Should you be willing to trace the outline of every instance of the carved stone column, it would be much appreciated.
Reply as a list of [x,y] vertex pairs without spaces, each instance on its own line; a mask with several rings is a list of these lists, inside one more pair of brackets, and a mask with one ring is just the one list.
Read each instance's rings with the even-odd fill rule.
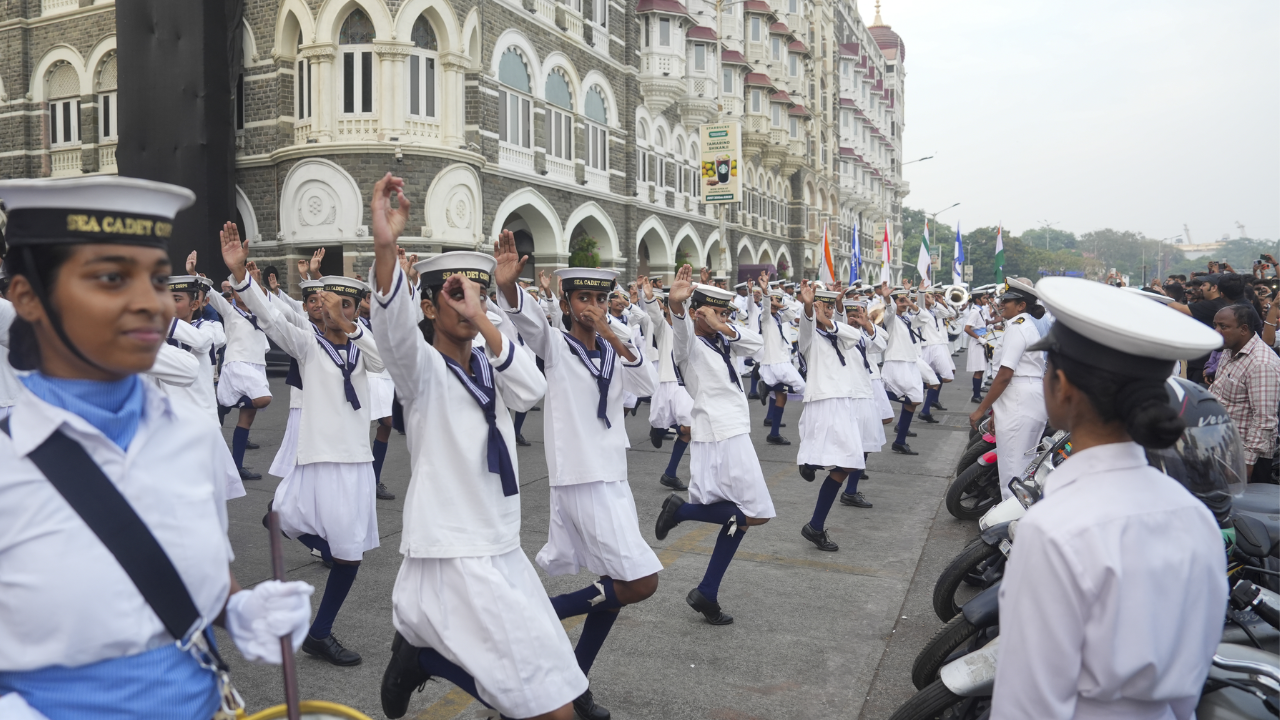
[[336,108],[336,98],[334,94],[334,82],[333,65],[336,54],[336,47],[330,43],[301,46],[299,56],[309,63],[314,81],[308,89],[311,101],[312,119],[312,128],[308,138],[323,142],[333,141],[334,133],[334,115]]
[[466,147],[466,142],[464,134],[465,120],[465,74],[470,68],[470,59],[465,53],[443,50],[438,53],[437,61],[440,66],[440,86],[439,90],[440,104],[436,110],[441,124],[441,144],[447,147]]
[[405,68],[407,57],[413,47],[413,43],[405,42],[386,41],[375,44],[375,51],[380,61],[380,69],[381,89],[379,107],[379,125],[380,137],[397,136],[405,130],[407,85]]

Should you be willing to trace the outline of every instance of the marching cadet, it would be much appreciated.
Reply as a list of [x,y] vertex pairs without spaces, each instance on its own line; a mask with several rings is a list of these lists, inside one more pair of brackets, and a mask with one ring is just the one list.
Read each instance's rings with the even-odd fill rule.
[[759,335],[750,329],[757,317],[749,317],[748,327],[734,328],[728,322],[732,293],[692,282],[692,268],[685,264],[678,272],[669,294],[676,361],[694,400],[691,450],[689,503],[673,492],[664,502],[655,525],[656,539],[663,540],[681,521],[690,520],[722,525],[702,582],[688,593],[686,602],[712,625],[732,624],[733,617],[722,611],[718,599],[719,585],[749,526],[762,525],[776,514],[750,435],[750,422],[746,396],[732,364],[733,354],[752,355],[764,345]]
[[0,716],[7,720],[127,717],[165,717],[201,720],[238,709],[210,625],[223,623],[242,654],[252,662],[281,662],[280,636],[291,636],[295,649],[305,632],[311,589],[306,583],[268,581],[243,591],[232,574],[220,456],[226,454],[222,435],[203,410],[171,399],[138,376],[153,366],[173,314],[167,245],[174,215],[195,200],[186,188],[137,179],[105,176],[62,180],[0,181],[0,195],[8,209],[6,266],[12,275],[11,363],[26,373],[12,414],[0,427],[0,563],[7,579],[0,629]]
[[[792,303],[781,288],[770,288],[767,300],[770,312],[757,314],[755,329],[761,335],[763,344],[754,359],[759,366],[761,387],[759,393],[761,403],[769,406],[763,423],[771,429],[765,441],[774,445],[791,445],[790,441],[779,434],[779,429],[785,426],[781,423],[789,392],[804,394],[805,381],[791,360],[791,345],[787,339],[784,327],[799,316],[800,303]],[[768,283],[766,271],[761,271],[760,281],[763,286]]]
[[[394,500],[396,497],[381,480],[381,473],[385,460],[392,427],[392,410],[395,392],[394,383],[386,369],[378,372],[370,372],[368,376],[370,393],[370,416],[376,424],[375,436],[372,444],[373,466],[375,481],[376,498],[380,500]],[[367,295],[360,300],[358,321],[370,332],[372,331],[370,317],[370,303]]]
[[231,274],[232,287],[257,318],[258,327],[299,363],[303,400],[298,429],[297,463],[277,487],[269,507],[279,513],[282,532],[321,554],[332,565],[322,600],[302,647],[303,651],[340,667],[360,664],[361,655],[344,647],[332,633],[332,625],[356,577],[364,553],[379,546],[371,454],[368,441],[369,393],[367,373],[380,371],[384,367],[373,339],[355,320],[359,297],[368,287],[358,280],[337,276],[322,277],[323,289],[318,293],[324,310],[324,333],[292,324],[275,309],[250,272],[247,243],[241,241],[235,223],[227,222],[221,234],[222,256]]
[[[837,323],[849,325],[862,333],[856,345],[858,355],[845,365],[852,377],[853,389],[852,398],[854,421],[857,426],[865,457],[873,452],[880,452],[886,441],[884,430],[885,417],[892,419],[892,408],[881,384],[878,389],[879,378],[875,376],[876,366],[869,358],[873,351],[883,351],[887,342],[886,333],[869,320],[866,311],[867,301],[846,299],[834,318]],[[865,464],[863,468],[849,473],[845,490],[840,496],[841,504],[870,509],[872,505],[858,489],[859,480],[865,476]]]
[[923,294],[923,307],[913,322],[922,338],[921,358],[937,376],[938,382],[927,391],[924,406],[919,415],[920,419],[928,423],[935,424],[939,422],[932,415],[932,409],[945,410],[938,401],[941,383],[950,383],[954,378],[955,367],[950,355],[947,328],[947,321],[955,316],[956,312],[941,300],[941,288],[934,288]]
[[969,336],[967,348],[966,371],[972,373],[973,391],[971,402],[978,403],[982,401],[982,381],[988,365],[983,337],[991,318],[986,307],[987,294],[984,288],[976,288],[971,295],[971,307],[963,329],[964,334]]
[[[282,478],[287,477],[297,464],[299,431],[304,397],[300,366],[297,359],[291,356],[285,383],[289,388],[289,409],[285,430],[276,454],[268,471],[272,475]],[[320,294],[323,284],[319,279],[311,280],[300,281],[300,289],[303,296],[301,316],[295,312],[296,306],[290,302],[283,303],[282,317],[297,327],[310,330],[318,335],[323,335],[325,329],[324,310]]]
[[[879,293],[874,289],[869,293],[866,308],[867,318],[878,328],[877,333],[880,342],[866,347],[873,392],[872,397],[882,425],[889,425],[898,415],[894,409],[886,392],[881,371],[888,336],[881,325],[886,304],[886,300],[880,297]],[[873,319],[876,313],[880,313],[881,317]]]
[[390,719],[404,716],[414,691],[432,677],[445,678],[506,717],[572,720],[572,702],[589,688],[563,628],[537,574],[520,545],[520,498],[513,430],[508,409],[527,410],[546,392],[546,382],[531,359],[501,334],[487,318],[482,294],[491,282],[496,263],[492,256],[471,252],[445,253],[417,264],[422,298],[417,302],[397,261],[395,242],[408,220],[410,203],[403,195],[403,180],[388,175],[376,184],[371,205],[375,256],[372,316],[374,331],[402,402],[412,465],[400,551],[404,556],[392,595],[395,635],[381,690],[382,710]]
[[660,478],[660,484],[676,491],[683,491],[688,489],[678,476],[678,467],[691,439],[693,400],[686,388],[678,366],[674,359],[672,320],[669,308],[665,306],[650,282],[644,281],[643,286],[645,311],[649,314],[658,344],[659,383],[650,405],[650,439],[655,448],[661,448],[669,428],[675,428],[678,434],[672,449],[668,466]]
[[878,293],[884,296],[885,308],[883,323],[887,337],[881,376],[887,392],[892,392],[902,404],[902,411],[896,427],[896,437],[890,448],[894,452],[906,455],[919,455],[906,443],[914,411],[924,400],[923,379],[918,363],[920,359],[919,339],[914,332],[907,317],[912,304],[908,296],[909,290],[905,288],[889,289],[886,285],[878,289]]
[[1029,461],[1028,456],[1038,444],[1043,434],[1047,419],[1042,382],[1045,370],[1045,353],[1027,350],[1042,337],[1032,319],[1044,315],[1044,308],[1037,303],[1038,297],[1031,286],[1011,278],[999,298],[1002,317],[1007,321],[998,371],[990,389],[970,418],[970,425],[975,429],[987,412],[992,411],[999,452],[997,457],[999,468],[999,482],[1003,499],[1012,497],[1007,483],[1022,471]]
[[857,389],[849,366],[861,358],[857,346],[863,339],[861,331],[846,324],[836,324],[834,317],[834,306],[840,299],[840,292],[816,289],[806,282],[800,290],[801,312],[798,341],[799,350],[805,357],[809,372],[799,426],[801,441],[797,459],[802,477],[812,483],[818,469],[831,468],[820,489],[811,520],[801,530],[802,536],[823,551],[833,552],[839,549],[825,528],[825,520],[845,480],[866,467],[859,425],[853,421],[856,411],[853,399]]
[[171,394],[181,397],[209,413],[210,417],[216,419],[218,410],[213,375],[216,348],[225,344],[225,335],[221,323],[198,318],[200,289],[202,285],[195,275],[170,276],[168,286],[176,309],[166,339],[168,345],[180,348],[192,354],[197,362],[198,371],[195,382],[183,388],[174,386]]
[[[547,381],[544,434],[550,486],[551,515],[547,541],[536,557],[536,563],[552,576],[577,574],[583,567],[600,578],[584,589],[550,598],[559,619],[587,615],[575,654],[584,675],[588,673],[622,607],[645,600],[656,591],[662,565],[641,534],[635,504],[627,478],[627,436],[624,419],[624,397],[653,396],[653,376],[644,365],[643,353],[629,337],[616,334],[630,326],[610,320],[610,304],[615,310],[622,298],[609,292],[616,280],[616,270],[569,268],[556,271],[569,312],[569,330],[553,330],[531,296],[517,287],[514,281],[526,260],[516,253],[514,235],[503,230],[494,251],[499,304],[542,362]],[[596,705],[589,689],[572,703],[579,715],[590,720],[608,720],[608,711]]]

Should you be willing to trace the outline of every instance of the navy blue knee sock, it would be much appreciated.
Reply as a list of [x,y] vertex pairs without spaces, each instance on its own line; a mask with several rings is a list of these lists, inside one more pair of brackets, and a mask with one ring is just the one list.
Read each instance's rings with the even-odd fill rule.
[[613,625],[619,614],[616,610],[598,610],[590,612],[587,616],[579,639],[574,651],[580,668],[585,675],[589,672]]
[[680,521],[696,521],[717,524],[724,524],[740,512],[734,502],[722,501],[715,503],[703,505],[690,502],[684,503],[676,513],[676,519]]
[[326,562],[332,562],[332,557],[329,545],[325,539],[313,534],[304,534],[297,537],[296,539],[310,549],[321,551],[322,559]]
[[664,474],[671,477],[677,477],[678,466],[688,446],[687,442],[677,439],[673,445],[669,463]]
[[234,461],[238,468],[242,468],[244,456],[249,435],[249,429],[237,426],[233,431],[232,448],[232,453]]
[[[774,404],[772,407],[773,414],[771,420],[771,436],[779,436],[779,429],[784,411],[784,407]],[[781,389],[777,392],[783,392]]]
[[424,648],[420,650],[418,659],[420,667],[431,676],[445,679],[464,691],[486,706],[492,709],[490,705],[479,697],[474,678],[458,665],[447,659],[433,648]]
[[354,582],[359,566],[345,563],[334,563],[329,575],[318,611],[309,631],[311,637],[321,639],[329,637],[334,620]]
[[380,482],[380,477],[388,446],[388,442],[380,441],[375,439],[372,444],[373,468],[376,482]]
[[728,534],[729,526],[725,525],[719,533],[703,579],[698,588],[704,597],[713,602],[717,601],[720,583],[742,540],[746,533],[746,528],[741,526],[737,527],[736,531],[732,536]]
[[612,578],[601,577],[598,583],[604,587],[603,597],[600,589],[594,583],[580,590],[552,597],[550,601],[557,614],[558,618],[562,620],[567,618],[590,613],[599,610],[616,610],[622,607],[615,595]]
[[526,412],[516,412],[513,420],[514,430],[517,435],[522,435],[521,430],[527,414]]
[[978,397],[980,396],[982,380],[981,375],[974,377],[972,381],[973,385],[973,397]]
[[937,401],[939,395],[940,389],[927,389],[922,415],[931,416],[932,412],[933,403]]
[[847,484],[844,493],[851,496],[856,494],[858,483],[863,474],[863,470],[855,469],[848,475]]
[[821,531],[825,528],[825,521],[831,508],[842,485],[842,481],[837,481],[829,474],[820,488],[810,525],[814,530]]
[[912,420],[913,414],[911,410],[907,409],[907,404],[904,403],[899,421],[897,427],[897,435],[894,443],[900,445],[905,444],[910,425]]

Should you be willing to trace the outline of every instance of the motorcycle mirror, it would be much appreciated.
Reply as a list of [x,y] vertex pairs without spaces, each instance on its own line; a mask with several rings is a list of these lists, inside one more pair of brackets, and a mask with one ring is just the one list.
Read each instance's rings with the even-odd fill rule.
[[1028,508],[1041,499],[1041,494],[1038,488],[1017,478],[1012,478],[1008,485],[1010,490],[1024,508]]

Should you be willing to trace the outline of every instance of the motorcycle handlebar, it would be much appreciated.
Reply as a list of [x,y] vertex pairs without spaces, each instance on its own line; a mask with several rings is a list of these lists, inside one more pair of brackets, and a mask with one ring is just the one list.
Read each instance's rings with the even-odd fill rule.
[[1230,595],[1230,604],[1237,610],[1253,610],[1257,615],[1274,628],[1280,629],[1280,611],[1263,600],[1263,590],[1247,580],[1242,580],[1235,585]]

